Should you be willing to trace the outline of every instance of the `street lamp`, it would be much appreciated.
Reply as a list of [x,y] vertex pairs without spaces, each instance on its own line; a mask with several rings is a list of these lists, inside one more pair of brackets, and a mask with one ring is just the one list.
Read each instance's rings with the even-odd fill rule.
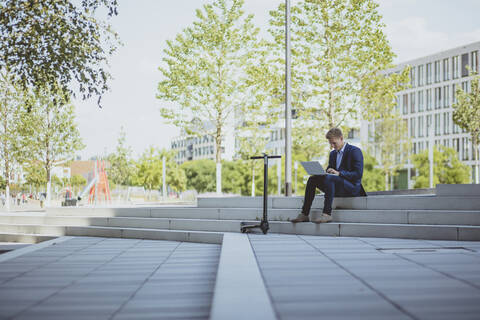
[[291,177],[292,179],[291,156],[291,147],[292,143],[291,136],[291,116],[292,118],[291,109],[291,63],[290,40],[290,0],[285,0],[285,46],[286,50],[285,55],[285,196],[290,197],[292,194],[292,184]]

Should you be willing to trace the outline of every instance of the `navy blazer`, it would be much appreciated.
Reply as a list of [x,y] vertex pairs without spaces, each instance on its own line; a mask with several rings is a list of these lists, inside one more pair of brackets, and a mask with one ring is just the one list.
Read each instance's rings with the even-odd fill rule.
[[361,149],[355,146],[351,145],[347,143],[345,146],[344,153],[342,157],[340,165],[338,171],[336,162],[337,160],[337,152],[334,150],[331,151],[329,157],[329,163],[327,169],[332,168],[339,172],[339,176],[350,182],[353,186],[353,188],[345,185],[345,189],[352,193],[353,196],[366,196],[366,193],[361,183],[363,172],[364,163],[363,162],[363,155]]

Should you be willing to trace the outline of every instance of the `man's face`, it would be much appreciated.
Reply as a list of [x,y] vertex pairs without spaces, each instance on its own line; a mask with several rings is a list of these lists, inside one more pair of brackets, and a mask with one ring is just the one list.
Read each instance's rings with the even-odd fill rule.
[[331,147],[337,151],[341,150],[344,144],[344,140],[343,137],[334,137],[330,139],[328,139],[328,140]]

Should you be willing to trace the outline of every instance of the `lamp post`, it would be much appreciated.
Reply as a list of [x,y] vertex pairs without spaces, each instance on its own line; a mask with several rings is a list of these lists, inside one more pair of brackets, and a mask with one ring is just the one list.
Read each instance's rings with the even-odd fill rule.
[[291,63],[290,40],[290,0],[285,0],[285,50],[286,48],[285,57],[285,196],[290,197],[292,194],[292,187],[291,148],[292,143],[291,138],[291,115],[292,117],[291,108]]

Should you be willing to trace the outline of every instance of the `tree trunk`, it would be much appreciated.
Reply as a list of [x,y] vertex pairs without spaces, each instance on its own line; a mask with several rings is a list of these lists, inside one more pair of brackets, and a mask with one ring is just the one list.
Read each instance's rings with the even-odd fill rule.
[[255,195],[255,165],[252,165],[252,182],[251,193],[252,191],[251,196],[254,197]]
[[222,134],[220,126],[219,127],[218,125],[215,140],[216,138],[216,191],[217,195],[221,195],[222,193],[222,182],[221,167],[222,169],[221,160],[221,142]]

